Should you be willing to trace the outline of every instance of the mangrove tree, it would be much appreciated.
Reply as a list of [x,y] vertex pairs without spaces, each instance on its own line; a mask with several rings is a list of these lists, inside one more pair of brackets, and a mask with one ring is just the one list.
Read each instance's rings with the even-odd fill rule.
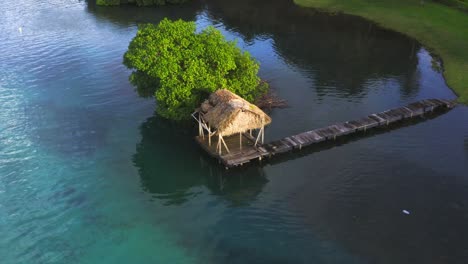
[[197,32],[195,22],[173,21],[165,19],[157,25],[149,24],[141,25],[134,39],[130,42],[128,50],[124,56],[124,64],[133,71],[130,76],[130,82],[135,86],[138,93],[144,97],[155,96],[157,103],[157,112],[165,118],[177,120],[188,119],[195,108],[211,93],[218,89],[225,88],[252,102],[267,91],[268,86],[258,78],[259,63],[252,58],[248,52],[243,51],[237,46],[235,41],[227,41],[220,31],[211,26]]

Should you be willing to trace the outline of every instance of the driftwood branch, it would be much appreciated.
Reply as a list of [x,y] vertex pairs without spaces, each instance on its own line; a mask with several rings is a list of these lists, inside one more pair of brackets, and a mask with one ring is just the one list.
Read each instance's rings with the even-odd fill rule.
[[275,92],[270,89],[267,93],[258,98],[255,102],[255,105],[264,110],[269,111],[273,109],[274,108],[284,108],[288,107],[287,101],[278,97]]

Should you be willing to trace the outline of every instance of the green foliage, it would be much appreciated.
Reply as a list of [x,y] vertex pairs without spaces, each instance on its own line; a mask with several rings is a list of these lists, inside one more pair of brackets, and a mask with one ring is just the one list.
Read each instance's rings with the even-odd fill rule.
[[156,6],[168,4],[180,4],[186,2],[190,0],[96,0],[96,4],[98,5],[105,6],[112,6],[124,4],[135,4],[139,6],[151,6],[156,5]]
[[130,77],[131,83],[136,86],[140,95],[145,96],[153,92],[157,102],[157,110],[160,115],[167,118],[177,120],[188,119],[192,111],[211,93],[218,89],[225,88],[230,90],[251,102],[268,89],[268,85],[260,85],[260,79],[257,75],[260,65],[246,52],[241,51],[233,41],[227,41],[221,33],[213,27],[208,27],[199,33],[196,32],[195,22],[173,21],[165,19],[158,25],[149,24],[140,26],[136,36],[131,42],[128,50],[124,56],[124,64],[129,68],[134,70]]

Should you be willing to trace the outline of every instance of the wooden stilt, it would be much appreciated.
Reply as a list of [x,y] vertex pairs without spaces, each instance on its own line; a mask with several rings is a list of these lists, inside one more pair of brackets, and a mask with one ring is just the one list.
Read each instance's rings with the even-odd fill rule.
[[257,136],[256,141],[255,140],[254,146],[256,146],[261,136],[261,129],[259,133]]
[[208,136],[209,146],[211,146],[211,135],[212,137],[211,129],[212,128],[208,127]]
[[229,147],[228,149],[226,142],[225,144],[225,142],[223,137],[221,136],[220,135],[221,141],[225,147],[228,153],[230,153]]
[[199,129],[199,133],[202,138],[204,138],[204,134],[201,120],[200,116],[198,116]]
[[240,137],[240,150],[242,150],[242,133],[239,133]]
[[264,126],[262,126],[261,133],[262,137],[261,138],[262,144],[264,144]]
[[261,137],[261,141],[263,145],[264,143],[264,127],[265,121],[264,123],[264,118],[262,115],[262,126],[260,130]]
[[222,153],[221,140],[221,136],[218,137],[217,150],[220,156]]

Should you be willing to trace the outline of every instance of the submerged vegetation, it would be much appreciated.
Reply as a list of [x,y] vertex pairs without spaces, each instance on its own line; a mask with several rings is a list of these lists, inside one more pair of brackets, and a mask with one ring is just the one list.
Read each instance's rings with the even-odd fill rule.
[[124,4],[131,4],[139,6],[149,6],[156,5],[175,4],[179,4],[190,1],[188,0],[96,0],[96,4],[98,5],[107,6],[114,6]]
[[458,4],[456,9],[442,4],[431,1],[409,0],[386,0],[378,1],[356,0],[295,0],[296,3],[302,6],[317,8],[327,11],[336,12],[342,12],[363,17],[372,20],[385,27],[398,31],[415,38],[425,45],[443,59],[444,65],[444,75],[448,84],[459,96],[459,100],[464,103],[468,103],[468,14],[461,10],[466,3],[465,1],[437,1],[452,5]]
[[157,112],[165,118],[177,120],[188,119],[195,108],[211,93],[221,88],[225,88],[252,102],[267,91],[268,85],[258,77],[259,64],[248,53],[241,50],[234,41],[227,41],[220,31],[210,26],[198,33],[194,22],[164,20],[157,25],[150,24],[140,25],[136,36],[131,42],[127,51],[124,56],[124,64],[133,71],[130,77],[131,83],[136,86],[138,94],[144,97],[155,97],[157,102]]

